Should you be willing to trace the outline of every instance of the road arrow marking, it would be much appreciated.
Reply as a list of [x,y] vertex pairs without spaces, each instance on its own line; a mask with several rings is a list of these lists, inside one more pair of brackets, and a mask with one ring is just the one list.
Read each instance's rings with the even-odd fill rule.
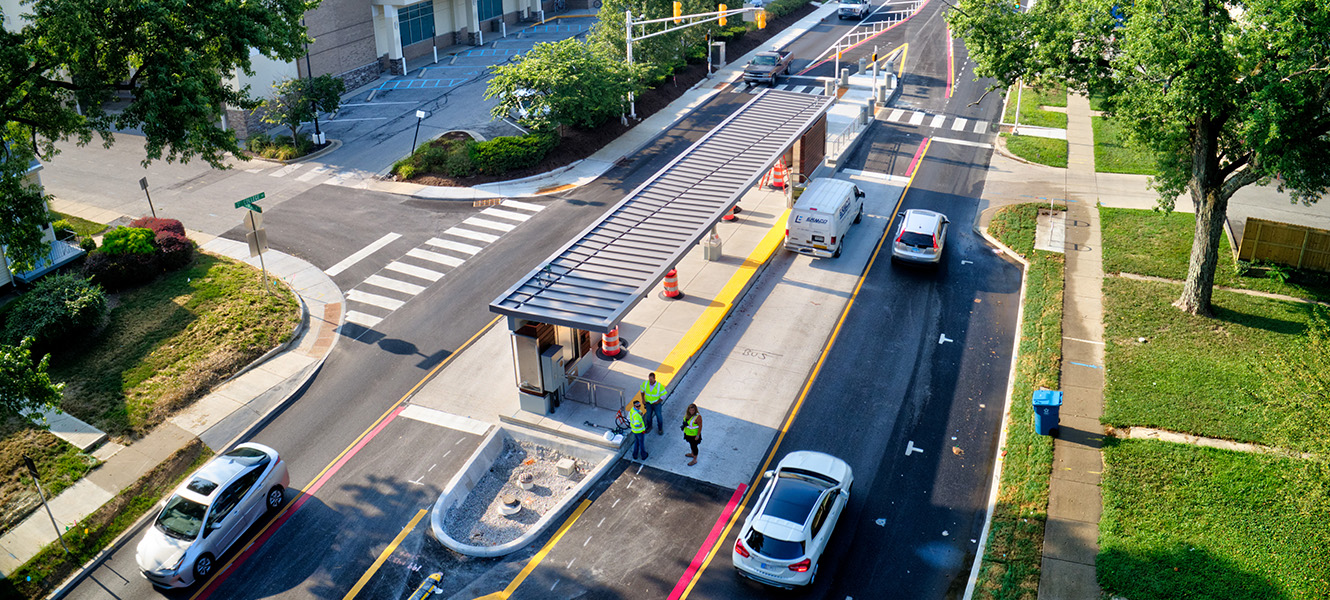
[[954,341],[954,340],[946,337],[945,334],[940,334],[939,342],[938,343],[940,344]]
[[876,519],[875,523],[879,526],[885,526],[886,520],[883,518],[878,518],[880,519]]
[[973,261],[965,260],[963,259],[961,262],[962,265],[973,264]]
[[916,452],[923,453],[924,451],[920,448],[914,447],[912,440],[907,442],[907,447],[905,453],[906,456],[910,456],[912,453]]

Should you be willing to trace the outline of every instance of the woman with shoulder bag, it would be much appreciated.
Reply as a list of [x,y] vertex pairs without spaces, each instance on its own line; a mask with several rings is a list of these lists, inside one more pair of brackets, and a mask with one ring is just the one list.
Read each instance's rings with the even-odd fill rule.
[[691,452],[684,455],[693,459],[687,465],[692,466],[697,463],[698,451],[698,446],[701,441],[702,418],[695,404],[690,404],[686,410],[681,428],[683,430],[685,439],[691,445]]

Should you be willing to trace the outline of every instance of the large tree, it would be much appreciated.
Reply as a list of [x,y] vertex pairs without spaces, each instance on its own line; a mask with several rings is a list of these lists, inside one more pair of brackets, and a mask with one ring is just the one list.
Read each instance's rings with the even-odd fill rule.
[[1242,186],[1274,180],[1297,201],[1312,203],[1330,187],[1330,5],[1324,0],[1250,0],[1227,3],[1211,0],[1042,0],[1027,11],[1014,10],[1012,0],[967,0],[950,12],[949,20],[977,65],[976,74],[994,78],[1002,88],[1020,79],[1066,82],[1072,89],[1104,98],[1104,110],[1128,128],[1131,138],[1152,150],[1158,159],[1158,175],[1153,181],[1162,209],[1171,210],[1178,195],[1187,192],[1195,206],[1196,226],[1187,278],[1177,306],[1194,314],[1209,314],[1218,251],[1229,199]]
[[[54,142],[72,138],[88,144],[97,134],[108,147],[116,130],[138,130],[146,137],[145,165],[155,160],[186,161],[198,157],[221,169],[226,153],[239,153],[234,133],[218,127],[224,105],[252,108],[256,103],[245,89],[231,89],[226,82],[236,71],[251,73],[251,51],[279,60],[292,60],[304,53],[303,44],[308,40],[300,17],[320,0],[37,0],[25,2],[23,15],[8,15],[16,30],[0,30],[0,133],[8,145],[0,145],[0,239],[16,268],[28,266],[46,250],[32,232],[44,224],[47,212],[42,194],[22,181],[33,155],[48,161],[56,154]],[[128,97],[128,105],[112,113],[102,106],[119,94]]]
[[529,125],[541,129],[567,125],[585,128],[593,128],[623,112],[629,93],[642,93],[643,65],[629,66],[622,61],[607,55],[592,45],[577,38],[570,38],[561,41],[538,43],[517,62],[502,64],[491,67],[494,76],[488,84],[485,99],[499,99],[491,114],[497,119],[515,113]]

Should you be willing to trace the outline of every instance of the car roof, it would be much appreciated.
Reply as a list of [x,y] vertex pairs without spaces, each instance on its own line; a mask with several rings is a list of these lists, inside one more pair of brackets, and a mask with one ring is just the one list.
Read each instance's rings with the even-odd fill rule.
[[249,443],[239,445],[234,449],[216,457],[207,463],[196,472],[182,485],[177,494],[188,499],[206,504],[222,489],[241,474],[250,471],[256,464],[262,464],[265,458],[272,462],[278,459],[277,453],[270,448],[258,444]]
[[940,222],[944,217],[941,213],[920,209],[912,209],[906,211],[903,225],[904,231],[930,234],[936,231],[940,228]]
[[777,470],[796,470],[823,475],[838,483],[844,482],[851,474],[851,469],[845,461],[826,453],[805,450],[792,452],[787,455],[778,463]]

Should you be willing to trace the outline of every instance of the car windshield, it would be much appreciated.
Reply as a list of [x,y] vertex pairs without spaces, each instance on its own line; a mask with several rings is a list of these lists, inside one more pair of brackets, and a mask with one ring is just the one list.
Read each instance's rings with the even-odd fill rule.
[[802,541],[788,541],[765,535],[754,528],[745,542],[755,552],[769,558],[779,560],[790,560],[798,558],[804,554],[804,545]]
[[855,5],[864,4],[866,0],[841,0],[841,4],[851,5]]
[[239,447],[223,455],[239,465],[251,466],[259,464],[265,464],[271,459],[268,453],[258,449],[249,447]]
[[776,59],[774,56],[766,55],[764,56],[758,56],[753,60],[753,64],[759,66],[774,66],[776,63]]
[[931,248],[934,244],[933,237],[927,234],[915,232],[905,232],[901,234],[899,241],[904,244],[915,247],[924,248]]
[[201,528],[206,511],[206,506],[177,495],[170,499],[156,521],[156,526],[169,536],[184,540],[192,540],[196,538]]
[[781,471],[778,476],[770,497],[764,509],[763,514],[801,525],[806,522],[823,491],[828,487],[825,483],[811,479],[804,475]]

